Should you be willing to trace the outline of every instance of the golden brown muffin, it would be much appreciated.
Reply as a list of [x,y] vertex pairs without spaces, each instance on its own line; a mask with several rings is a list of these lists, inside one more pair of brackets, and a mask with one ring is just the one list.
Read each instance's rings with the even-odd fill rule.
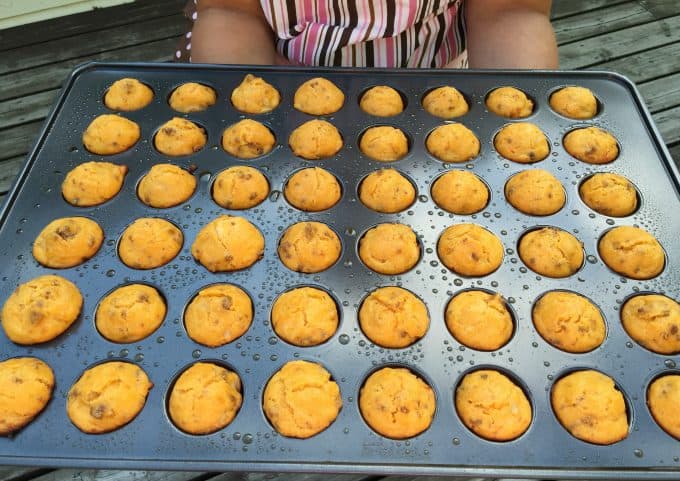
[[398,287],[384,287],[374,290],[363,302],[359,310],[359,321],[361,329],[370,341],[382,347],[391,348],[403,348],[411,345],[424,336],[429,326],[429,315],[424,302],[408,290]]
[[438,240],[437,249],[439,257],[444,265],[459,275],[468,276],[482,276],[492,273],[501,265],[503,258],[503,246],[500,240],[492,233],[479,225],[463,223],[451,226],[444,231]]
[[464,96],[456,89],[450,86],[444,86],[432,90],[426,94],[422,101],[423,108],[432,115],[444,119],[450,119],[464,115],[469,111],[469,106]]
[[328,115],[336,112],[341,109],[344,103],[344,94],[335,84],[325,78],[317,77],[304,82],[295,92],[293,104],[294,108],[305,113],[312,115]]
[[416,193],[413,184],[403,175],[394,169],[380,169],[369,174],[361,183],[359,187],[359,197],[362,203],[372,210],[383,213],[396,213],[404,210],[414,203]]
[[602,129],[595,127],[587,127],[573,130],[566,135],[563,140],[563,144],[566,151],[572,156],[584,162],[592,164],[605,164],[611,162],[617,158],[619,153],[618,143],[614,136]]
[[485,103],[488,110],[500,116],[508,118],[525,118],[532,114],[534,105],[532,100],[522,91],[513,87],[501,87],[492,91],[487,97]]
[[544,294],[535,304],[532,311],[532,321],[538,333],[549,343],[559,349],[572,353],[585,353],[597,348],[604,340],[606,332],[605,321],[599,309],[588,299],[576,293],[563,291],[552,291]]
[[482,438],[493,441],[510,441],[522,435],[528,428],[532,419],[532,411],[531,406],[523,390],[504,374],[494,370],[477,370],[464,376],[457,388],[455,394],[455,404],[458,414],[463,422],[469,429]]
[[118,247],[119,256],[124,264],[135,269],[150,269],[162,266],[169,262],[179,253],[183,244],[183,234],[175,225],[163,219],[155,218],[139,218],[127,227],[121,236]]
[[265,241],[261,232],[245,218],[234,216],[222,215],[210,222],[200,230],[191,248],[192,256],[211,272],[218,272],[233,271],[248,268],[263,257]]
[[340,390],[336,382],[331,379],[330,373],[319,364],[305,361],[292,361],[285,364],[268,382],[264,390],[263,411],[278,433],[284,436],[304,439],[313,436],[326,429],[336,418],[342,406]]
[[658,354],[673,355],[680,353],[680,304],[671,298],[656,294],[646,294],[633,297],[626,302],[621,310],[621,319],[623,327],[631,338],[644,347]]
[[428,384],[409,370],[404,368],[393,368],[387,367],[376,371],[368,377],[360,391],[359,400],[360,411],[365,420],[372,429],[383,436],[394,439],[406,439],[417,435],[429,428],[435,412],[436,402],[433,390]]
[[83,134],[82,140],[85,147],[89,152],[100,155],[111,155],[120,153],[129,149],[139,140],[141,131],[138,125],[134,122],[121,116],[109,114],[105,114],[97,117],[90,123]]
[[342,248],[340,240],[335,232],[326,225],[319,222],[299,222],[289,227],[282,236],[278,247],[278,255],[284,265],[290,269],[298,272],[309,273],[320,272],[329,268],[339,259]]
[[2,325],[8,338],[15,343],[29,345],[50,341],[66,331],[77,318],[81,311],[83,300],[81,293],[73,283],[59,276],[53,275],[46,275],[38,277],[18,286],[3,305],[2,312]]
[[592,369],[574,372],[559,379],[553,387],[551,394],[551,402],[553,410],[563,427],[578,439],[595,444],[608,445],[619,441],[627,437],[629,427],[625,403],[622,393],[616,387],[613,379]]
[[453,297],[448,303],[445,314],[445,322],[450,332],[458,342],[472,349],[487,351],[496,350],[507,344],[513,333],[514,325],[512,317],[503,298],[498,294],[493,294],[479,290],[462,291]]
[[116,81],[109,87],[104,96],[104,102],[107,108],[119,111],[135,111],[143,108],[150,104],[154,96],[152,89],[138,80],[133,78],[124,78]]
[[448,212],[460,215],[467,215],[476,213],[484,209],[488,203],[490,195],[488,188],[482,180],[471,172],[460,170],[452,170],[439,177],[434,183],[431,190],[432,199],[438,206]]
[[241,382],[239,377],[236,373],[213,363],[197,362],[183,372],[176,381],[171,390],[168,403],[168,412],[172,421],[179,429],[190,434],[199,435],[209,434],[224,428],[232,422],[242,405]]
[[244,119],[226,128],[222,137],[222,146],[225,151],[236,157],[244,159],[253,159],[271,152],[275,145],[276,141],[272,132],[264,125],[252,119]]
[[129,343],[138,341],[147,337],[155,331],[162,323],[167,311],[166,304],[163,298],[155,288],[144,284],[130,284],[118,288],[104,297],[100,302],[95,315],[95,324],[100,334],[108,340],[118,343]]
[[7,436],[24,427],[32,421],[45,407],[51,398],[55,382],[53,370],[44,362],[36,358],[28,357],[20,357],[6,360],[0,363],[0,389],[2,393],[0,397],[0,436]]
[[295,129],[291,134],[289,138],[289,145],[294,154],[299,157],[309,160],[316,160],[333,156],[342,148],[343,142],[341,135],[335,126],[326,121],[316,119],[304,123]]
[[556,112],[568,118],[584,120],[594,117],[597,113],[598,108],[597,101],[591,90],[583,87],[575,86],[568,86],[557,91],[550,96],[549,102],[552,109]]
[[218,174],[212,187],[212,196],[214,201],[219,205],[227,209],[240,210],[248,209],[254,207],[262,202],[269,195],[269,184],[265,176],[258,170],[252,167],[246,166],[233,166],[226,169]]
[[211,347],[218,347],[231,342],[243,335],[249,328],[253,319],[253,304],[247,293],[237,286],[229,284],[217,284],[202,289],[191,301],[187,307],[184,316],[185,327],[190,338],[196,342]]
[[360,148],[363,154],[375,160],[385,162],[398,160],[405,156],[408,152],[408,140],[406,136],[400,129],[390,126],[369,127],[362,135],[360,139]]
[[620,226],[609,230],[600,240],[598,244],[598,250],[602,259],[609,268],[624,276],[635,279],[650,279],[660,274],[665,265],[665,257],[664,250],[654,236],[642,229],[630,226]]
[[50,222],[40,233],[35,240],[33,246],[33,255],[38,262],[47,267],[56,268],[67,268],[76,266],[86,261],[95,255],[100,248],[104,238],[104,234],[100,226],[93,220],[83,217],[65,217]]
[[275,109],[279,105],[281,97],[277,89],[263,79],[255,76],[251,74],[247,74],[241,84],[232,91],[231,98],[231,102],[236,109],[242,112],[252,114],[260,114],[269,112]]
[[360,103],[360,108],[370,115],[382,117],[388,117],[400,114],[404,109],[404,103],[402,98],[398,91],[388,86],[381,85],[370,88],[361,96]]
[[339,183],[335,176],[329,172],[319,167],[312,167],[303,169],[293,174],[286,183],[284,191],[284,196],[289,203],[300,210],[311,212],[318,212],[331,208],[340,200],[341,194],[341,188]]
[[138,196],[143,203],[152,207],[159,208],[168,208],[181,204],[191,197],[195,191],[197,182],[195,176],[178,166],[171,164],[155,164],[141,180],[138,186],[137,191]]
[[674,374],[659,377],[650,384],[647,394],[647,403],[654,419],[666,432],[677,439],[680,439],[680,416],[677,415],[680,404],[680,375]]
[[480,151],[480,143],[478,139],[472,131],[460,123],[452,123],[438,126],[427,136],[426,145],[428,152],[442,162],[450,162],[459,163],[468,161],[476,157]]
[[494,146],[500,155],[509,160],[520,163],[534,163],[545,159],[551,150],[547,139],[545,135],[535,124],[528,122],[520,122],[507,125],[500,130],[494,139]]
[[68,393],[66,405],[67,413],[71,422],[83,432],[92,434],[105,433],[118,429],[133,420],[142,409],[145,403],[148,393],[153,386],[145,372],[136,365],[126,362],[113,361],[100,364],[86,370],[78,380],[73,384]]
[[382,223],[368,230],[361,238],[359,244],[359,255],[363,263],[372,270],[381,274],[394,275],[403,273],[414,267],[420,259],[420,246],[413,230],[404,224],[394,223]]
[[216,91],[209,86],[193,82],[189,82],[181,85],[174,90],[170,96],[168,103],[172,109],[182,113],[191,113],[205,110],[216,103],[217,97]]
[[337,329],[339,321],[339,315],[336,303],[328,293],[320,289],[312,287],[299,287],[283,293],[276,300],[273,304],[271,318],[272,325],[277,335],[287,342],[301,347],[316,346],[326,341],[333,336]]
[[563,187],[559,180],[548,171],[541,169],[529,169],[512,176],[505,186],[505,195],[509,203],[518,210],[526,214],[538,216],[544,216],[556,213],[563,207],[566,201],[566,195]]
[[561,278],[570,276],[579,270],[583,263],[584,256],[582,243],[571,234],[561,229],[549,227],[533,230],[521,237],[518,250],[521,259],[531,269],[539,274],[553,278]]
[[92,161],[81,164],[68,172],[62,184],[62,194],[65,200],[72,205],[80,207],[88,207],[101,204],[116,196],[122,187],[125,176],[128,171],[128,167],[107,162],[96,162]]
[[621,217],[631,215],[638,208],[638,199],[637,190],[630,181],[621,175],[610,173],[596,173],[584,181],[579,188],[579,194],[586,205],[597,212],[604,215],[615,217]]
[[154,137],[154,147],[161,153],[170,156],[180,156],[193,154],[201,150],[205,145],[207,141],[207,136],[203,128],[192,122],[184,118],[174,117],[159,128]]

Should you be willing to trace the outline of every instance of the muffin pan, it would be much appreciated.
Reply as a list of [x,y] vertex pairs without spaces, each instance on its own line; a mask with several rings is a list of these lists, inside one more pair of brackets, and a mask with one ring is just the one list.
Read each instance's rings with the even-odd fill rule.
[[[85,299],[81,316],[65,334],[46,344],[19,347],[0,332],[1,359],[35,355],[55,370],[56,385],[52,401],[33,422],[10,438],[0,438],[0,464],[140,469],[342,472],[592,478],[676,478],[680,473],[680,442],[659,428],[646,405],[646,387],[661,374],[677,373],[680,357],[654,354],[633,341],[623,329],[618,315],[623,301],[640,292],[656,292],[680,300],[680,178],[634,86],[622,76],[600,72],[538,72],[317,69],[150,64],[90,64],[73,71],[2,211],[0,233],[0,298],[3,303],[18,284],[51,272],[77,283]],[[60,187],[66,173],[81,162],[103,159],[84,149],[80,135],[95,116],[110,112],[101,100],[109,84],[123,77],[135,77],[154,89],[154,100],[142,110],[120,113],[141,126],[141,139],[129,151],[103,158],[130,167],[120,194],[98,207],[77,208],[62,200]],[[343,407],[331,427],[307,440],[286,438],[275,431],[262,412],[262,392],[269,378],[288,361],[298,359],[321,362],[341,388]],[[141,413],[123,428],[103,435],[85,435],[70,422],[65,411],[66,393],[86,368],[107,360],[124,360],[141,366],[154,384]],[[630,426],[628,438],[609,446],[592,445],[574,438],[557,421],[550,404],[550,390],[556,380],[575,369],[596,369],[614,378],[627,403]],[[377,435],[364,421],[357,405],[359,391],[368,374],[385,365],[408,367],[433,387],[437,405],[431,427],[414,438],[397,441]],[[238,373],[243,383],[244,404],[230,426],[206,436],[190,436],[172,425],[166,409],[170,386],[180,373],[197,360],[221,363]],[[465,428],[454,408],[454,392],[463,375],[476,368],[492,368],[508,374],[526,393],[533,409],[531,425],[523,435],[511,442],[489,442]],[[536,332],[530,316],[533,303],[548,290],[578,291],[595,303],[605,318],[607,335],[601,346],[585,354],[570,354],[552,347]],[[199,289],[222,281],[242,287],[253,299],[255,318],[246,335],[220,348],[207,348],[190,340],[183,325],[183,311]],[[427,304],[430,327],[422,339],[405,349],[385,349],[371,343],[360,330],[357,315],[361,301],[374,288],[393,285],[405,287]],[[293,93],[301,83],[316,76],[328,77],[347,96],[342,110],[324,118],[340,129],[344,145],[337,155],[316,162],[293,156],[286,142],[291,131],[312,117],[292,108]],[[512,339],[496,352],[477,351],[460,345],[447,330],[443,312],[454,293],[473,288],[500,293],[507,301],[515,323]],[[129,344],[110,343],[97,332],[93,319],[99,301],[116,286],[134,282],[152,284],[167,301],[168,313],[161,327],[144,340]],[[305,284],[330,291],[340,310],[339,330],[327,341],[315,347],[296,347],[278,338],[270,325],[271,304],[283,292]],[[261,229],[266,241],[264,257],[250,268],[237,272],[212,274],[191,257],[191,245],[201,227],[221,214],[242,215]],[[549,138],[551,151],[546,159],[528,166],[505,160],[493,149],[493,138],[503,125],[514,122],[486,111],[483,100],[494,87],[515,85],[536,101],[533,114],[526,120],[536,123]],[[425,112],[420,104],[424,94],[441,85],[453,85],[470,101],[470,112],[454,120],[470,128],[482,142],[480,155],[465,164],[443,164],[426,152],[425,136],[444,121]],[[54,218],[76,215],[93,218],[104,228],[105,242],[96,256],[76,268],[57,270],[42,267],[32,258],[31,245],[42,228]],[[194,155],[169,158],[153,149],[153,135],[160,125],[177,115],[166,102],[174,88],[192,80],[210,86],[217,92],[217,103],[205,110],[184,116],[207,129],[208,145]],[[666,265],[660,276],[644,281],[622,278],[604,265],[597,251],[598,240],[609,228],[635,224],[654,234],[666,252]],[[445,268],[437,255],[437,239],[448,226],[465,222],[480,224],[500,238],[506,251],[500,268],[484,277],[462,278]],[[163,217],[182,229],[185,242],[178,256],[166,265],[146,271],[127,268],[117,256],[117,243],[125,227],[138,217]],[[565,229],[582,241],[586,259],[576,274],[560,279],[541,277],[526,267],[516,252],[520,236],[540,225]],[[275,252],[285,228],[305,219],[327,223],[342,239],[341,258],[330,268],[315,275],[288,271]],[[358,240],[369,228],[383,222],[403,222],[415,230],[422,253],[415,267],[400,276],[384,276],[370,271],[358,257]],[[566,191],[566,205],[553,215],[538,218],[523,214],[508,204],[502,191],[509,177],[528,168],[545,168],[560,180]],[[618,218],[604,217],[585,206],[577,191],[583,179],[595,172],[616,172],[630,179],[639,190],[640,206],[632,215]],[[174,208],[154,209],[142,203],[136,195],[136,185],[154,163],[171,162],[194,172],[199,184],[192,198]],[[451,168],[474,171],[490,189],[490,200],[482,212],[467,216],[448,214],[431,202],[431,182]],[[240,212],[220,208],[210,196],[214,176],[230,165],[249,165],[261,170],[270,184],[271,194],[259,206]],[[343,187],[341,200],[330,209],[308,214],[289,205],[282,193],[286,180],[299,169],[318,165],[335,175]],[[370,210],[358,200],[357,186],[370,172],[384,167],[397,169],[416,185],[417,202],[398,214],[382,214]],[[250,161],[233,158],[220,147],[223,129],[245,117],[263,122],[277,137],[273,152]],[[592,125],[611,131],[620,144],[620,156],[608,165],[590,165],[574,159],[563,148],[562,137],[574,128]],[[242,115],[230,103],[230,94],[248,72],[263,77],[281,92],[282,104],[268,115]],[[388,124],[403,129],[409,140],[409,154],[391,164],[369,160],[358,148],[359,137],[368,127]],[[552,92],[564,85],[581,85],[595,92],[601,109],[593,120],[574,121],[554,113],[547,102]],[[359,109],[359,95],[374,85],[389,85],[406,96],[405,111],[387,120],[369,115]]]

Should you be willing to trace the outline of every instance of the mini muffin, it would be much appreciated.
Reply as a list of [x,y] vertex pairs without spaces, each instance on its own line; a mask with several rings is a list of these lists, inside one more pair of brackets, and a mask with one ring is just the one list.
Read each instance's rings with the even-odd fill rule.
[[434,393],[431,387],[408,369],[387,367],[376,371],[368,377],[360,391],[359,400],[360,411],[365,420],[372,429],[383,436],[394,439],[406,439],[417,435],[429,428],[434,415],[436,404]]
[[414,231],[406,225],[397,223],[382,223],[368,230],[361,238],[359,244],[359,255],[363,263],[372,270],[381,274],[390,275],[402,274],[416,265],[420,257],[420,248]]
[[405,134],[400,129],[390,126],[379,126],[368,128],[361,137],[359,146],[363,154],[375,160],[386,162],[399,160],[408,153],[408,140]]
[[365,335],[374,343],[382,347],[391,348],[403,348],[411,345],[424,336],[429,326],[429,315],[424,302],[408,290],[398,287],[384,287],[375,290],[363,301],[358,313],[360,326]]
[[458,414],[463,422],[469,429],[482,438],[493,441],[510,441],[522,435],[528,428],[532,419],[532,411],[531,406],[523,390],[504,374],[494,370],[477,370],[464,376],[457,388],[455,394],[455,404]]
[[529,231],[520,239],[518,251],[521,259],[528,267],[539,274],[553,278],[561,278],[570,276],[579,270],[583,263],[584,256],[582,243],[571,234],[561,229],[549,227]]
[[211,272],[218,272],[233,271],[248,268],[263,257],[265,241],[261,232],[245,218],[234,216],[222,215],[210,222],[200,230],[191,248],[192,256]]
[[333,156],[342,148],[343,142],[341,135],[335,126],[326,121],[316,119],[304,123],[295,129],[291,134],[289,138],[289,145],[294,154],[299,157],[309,160],[316,160]]
[[222,137],[222,146],[225,151],[236,157],[244,159],[252,159],[266,154],[272,151],[276,142],[275,138],[271,131],[264,125],[252,119],[244,119],[226,128]]
[[614,217],[621,217],[631,215],[638,208],[638,198],[636,189],[630,181],[621,175],[610,173],[596,173],[583,182],[579,189],[579,194],[586,205],[595,211],[601,214]]
[[463,276],[484,276],[493,272],[499,268],[503,259],[503,243],[492,233],[479,225],[462,223],[448,227],[439,238],[437,245],[438,255],[444,265],[456,273]]
[[386,117],[394,116],[400,114],[404,109],[404,105],[403,100],[398,91],[388,86],[375,86],[366,91],[361,97],[360,102],[360,108],[365,112],[373,116]]
[[105,114],[97,117],[90,123],[83,134],[82,140],[85,147],[90,153],[101,155],[111,155],[120,153],[129,149],[139,140],[141,131],[137,123],[120,116],[109,114]]
[[277,335],[287,342],[301,347],[316,346],[328,340],[336,332],[339,321],[338,309],[336,303],[328,293],[320,289],[312,287],[299,287],[283,293],[276,300],[273,304],[271,318],[272,325]]
[[625,403],[622,393],[616,387],[613,379],[592,369],[574,372],[559,379],[553,387],[551,394],[551,404],[556,416],[563,427],[575,437],[586,442],[603,445],[613,444],[627,437],[629,427]]
[[552,109],[556,112],[568,118],[582,120],[589,119],[595,116],[598,108],[597,101],[591,90],[583,87],[575,86],[568,86],[557,91],[550,96],[549,102]]
[[680,403],[680,375],[672,374],[659,377],[650,384],[647,394],[647,403],[651,413],[657,423],[668,433],[677,439],[680,439],[680,418],[677,414]]
[[500,116],[508,118],[525,118],[532,114],[534,105],[532,100],[522,91],[513,87],[501,87],[492,91],[487,97],[485,103],[488,110]]
[[344,103],[344,94],[334,83],[324,78],[316,77],[305,82],[295,91],[293,104],[294,108],[302,112],[312,115],[328,115],[336,112],[341,109]]
[[446,324],[450,332],[457,341],[466,346],[473,349],[487,351],[496,350],[507,344],[513,333],[514,325],[512,317],[503,298],[498,294],[493,294],[479,290],[462,291],[453,297],[448,303],[445,314]]
[[232,166],[223,171],[218,174],[212,187],[212,196],[214,201],[219,205],[227,209],[242,210],[251,208],[259,204],[266,198],[269,193],[269,184],[265,176],[258,170],[252,167],[246,166]]
[[83,217],[66,217],[52,221],[42,230],[33,243],[33,255],[38,262],[47,267],[56,268],[67,268],[76,266],[86,261],[95,255],[101,247],[104,238],[104,234],[100,226],[93,220]]
[[464,115],[470,110],[467,102],[463,95],[456,89],[450,86],[444,86],[432,90],[426,94],[422,101],[423,108],[432,115],[444,119],[450,119]]
[[215,364],[202,362],[197,362],[182,373],[174,384],[170,393],[168,403],[168,413],[172,421],[179,429],[190,434],[199,435],[209,434],[224,428],[232,422],[242,405],[241,380],[237,374],[225,368]]
[[656,294],[647,294],[643,295],[637,295],[628,300],[621,309],[621,319],[623,327],[631,338],[644,347],[658,354],[673,355],[680,353],[680,304],[671,298]]
[[604,340],[606,332],[605,321],[600,311],[590,300],[576,293],[563,291],[552,291],[544,294],[535,304],[532,311],[532,321],[538,333],[549,343],[559,349],[572,353],[585,353],[597,348]]
[[3,305],[2,312],[2,325],[8,338],[18,344],[29,345],[50,341],[66,331],[77,318],[82,308],[83,298],[78,288],[71,282],[59,276],[51,275],[46,275],[38,277],[18,286]]
[[66,404],[67,413],[71,422],[83,432],[91,434],[106,433],[120,428],[135,418],[144,406],[148,393],[153,386],[145,372],[135,364],[124,362],[113,361],[100,364],[86,370],[78,380],[73,384],[68,393]]
[[128,167],[107,162],[96,162],[92,161],[81,164],[68,172],[62,184],[62,195],[69,204],[80,207],[88,207],[102,204],[116,196],[122,187],[125,176],[128,171]]
[[197,182],[195,176],[190,173],[186,170],[172,164],[155,164],[142,179],[139,184],[137,190],[138,196],[143,203],[152,207],[159,208],[168,208],[181,204],[191,197],[195,191]]
[[320,272],[329,268],[339,259],[342,249],[340,240],[335,232],[326,225],[319,222],[299,222],[289,227],[282,236],[277,251],[282,263],[291,270],[304,273],[313,273]]
[[269,112],[275,109],[279,105],[281,97],[277,89],[263,79],[255,76],[251,74],[247,74],[241,84],[232,91],[231,98],[231,102],[236,109],[242,112],[252,114],[260,114]]
[[183,234],[175,225],[163,219],[155,218],[141,218],[136,220],[126,228],[121,236],[118,247],[118,253],[123,263],[129,267],[136,269],[150,269],[159,267],[171,261],[179,252],[183,244]]
[[292,361],[285,364],[268,382],[265,388],[263,399],[263,409],[267,417],[278,433],[284,436],[306,439],[321,432],[331,425],[338,415],[342,405],[340,390],[336,382],[332,380],[329,372],[320,365],[312,362],[304,361]]
[[654,236],[640,228],[629,226],[620,226],[609,230],[600,240],[598,244],[598,250],[602,259],[609,268],[624,276],[635,279],[650,279],[660,274],[665,264],[664,250]]
[[436,205],[448,212],[460,215],[467,215],[476,213],[484,209],[488,203],[490,194],[488,188],[484,182],[478,177],[474,173],[462,170],[452,170],[439,177],[434,183],[431,190],[432,198]]
[[157,329],[162,323],[167,311],[166,304],[163,298],[155,288],[144,284],[130,284],[116,289],[101,300],[95,314],[95,324],[100,334],[110,341],[120,343],[129,343],[138,341],[147,337]]
[[396,170],[392,169],[380,169],[369,174],[361,183],[359,187],[359,197],[362,203],[372,210],[383,213],[396,213],[405,210],[414,202],[416,193],[414,186],[408,179]]
[[208,86],[199,83],[189,82],[181,85],[174,90],[170,96],[168,103],[172,109],[182,113],[189,113],[202,111],[215,104],[217,97],[215,90]]
[[180,156],[193,154],[201,150],[205,145],[207,141],[207,137],[203,128],[192,122],[183,118],[176,117],[163,124],[159,129],[154,137],[154,147],[161,153],[170,156]]
[[584,162],[591,164],[605,164],[611,162],[617,158],[619,153],[618,143],[614,136],[602,129],[595,127],[587,127],[573,130],[566,135],[563,140],[564,147],[570,155]]
[[0,363],[0,387],[2,391],[0,398],[0,436],[7,436],[19,430],[31,422],[45,407],[51,398],[55,382],[53,371],[46,363],[36,358],[28,357],[20,357],[6,360]]
[[545,135],[535,124],[528,122],[520,122],[507,125],[500,130],[494,139],[494,146],[500,155],[509,160],[520,163],[533,163],[543,160],[548,156],[550,149],[548,141]]
[[526,214],[538,216],[544,216],[556,213],[563,207],[566,201],[566,195],[563,187],[559,180],[548,171],[541,169],[529,169],[512,176],[505,186],[505,195],[509,203],[518,210]]
[[154,95],[152,89],[138,80],[133,78],[125,78],[115,81],[108,89],[104,97],[104,102],[107,108],[119,111],[133,111],[141,109],[147,106],[153,99]]
[[309,212],[318,212],[331,208],[340,200],[341,194],[341,188],[339,183],[335,176],[329,172],[319,167],[312,167],[303,169],[293,174],[286,183],[284,190],[284,196],[289,203],[298,209]]
[[452,123],[439,126],[428,135],[426,141],[426,145],[428,152],[442,162],[450,162],[459,163],[468,161],[476,157],[480,151],[480,143],[478,139],[472,131],[460,123]]
[[229,284],[217,284],[202,289],[189,303],[184,314],[184,324],[190,338],[200,344],[210,347],[218,347],[231,342],[243,335],[249,328],[253,319],[253,304],[247,293],[237,286]]

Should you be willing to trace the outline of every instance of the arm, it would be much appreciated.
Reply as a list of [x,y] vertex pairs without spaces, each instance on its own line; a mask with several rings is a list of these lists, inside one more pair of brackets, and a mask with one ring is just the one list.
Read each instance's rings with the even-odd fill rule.
[[555,36],[549,19],[551,4],[551,0],[466,0],[465,10],[468,39],[468,59],[471,68],[558,68],[558,57]]

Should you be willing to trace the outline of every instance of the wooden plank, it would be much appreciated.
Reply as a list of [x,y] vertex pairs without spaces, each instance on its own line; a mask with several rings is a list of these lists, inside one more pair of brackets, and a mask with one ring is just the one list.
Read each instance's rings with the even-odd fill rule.
[[565,17],[582,13],[617,4],[626,3],[626,0],[555,0],[552,2],[551,17],[552,20],[556,20]]
[[679,170],[680,168],[680,144],[677,144],[669,149],[670,151],[671,156]]
[[[560,46],[559,52],[561,68],[574,69],[595,65],[601,62],[627,56],[660,46],[675,42],[680,40],[680,15],[671,17],[615,32]],[[676,59],[668,58],[667,63],[678,65],[680,61]]]
[[338,474],[313,474],[291,473],[225,473],[209,478],[209,481],[366,481],[378,479],[378,477],[362,475]]
[[43,120],[40,120],[0,131],[0,160],[8,159],[26,154],[33,144],[43,124]]
[[638,87],[650,111],[654,112],[678,105],[680,105],[680,73],[676,73],[671,75],[659,78],[637,86]]
[[[14,181],[25,161],[25,155],[21,155],[10,159],[4,160],[0,162],[0,193],[4,194],[8,192],[13,185]],[[0,481],[3,481],[2,473],[0,471]]]
[[[49,472],[47,469],[39,469],[28,467],[0,467],[0,481],[24,481]],[[0,194],[0,205],[3,201],[4,194]]]
[[0,102],[0,129],[6,128],[20,124],[37,120],[44,119],[47,115],[53,102],[59,90],[55,89],[21,97],[3,102]]
[[668,145],[672,145],[680,142],[680,106],[678,106],[653,114],[653,118],[659,130],[664,141]]
[[84,470],[60,469],[36,478],[30,481],[64,481],[68,480],[89,481],[188,481],[205,479],[205,473],[195,472],[137,471],[111,470]]
[[611,61],[602,63],[592,67],[597,70],[610,70],[622,73],[635,82],[638,83],[672,74],[680,70],[680,66],[677,61],[680,59],[680,42],[679,42]]

